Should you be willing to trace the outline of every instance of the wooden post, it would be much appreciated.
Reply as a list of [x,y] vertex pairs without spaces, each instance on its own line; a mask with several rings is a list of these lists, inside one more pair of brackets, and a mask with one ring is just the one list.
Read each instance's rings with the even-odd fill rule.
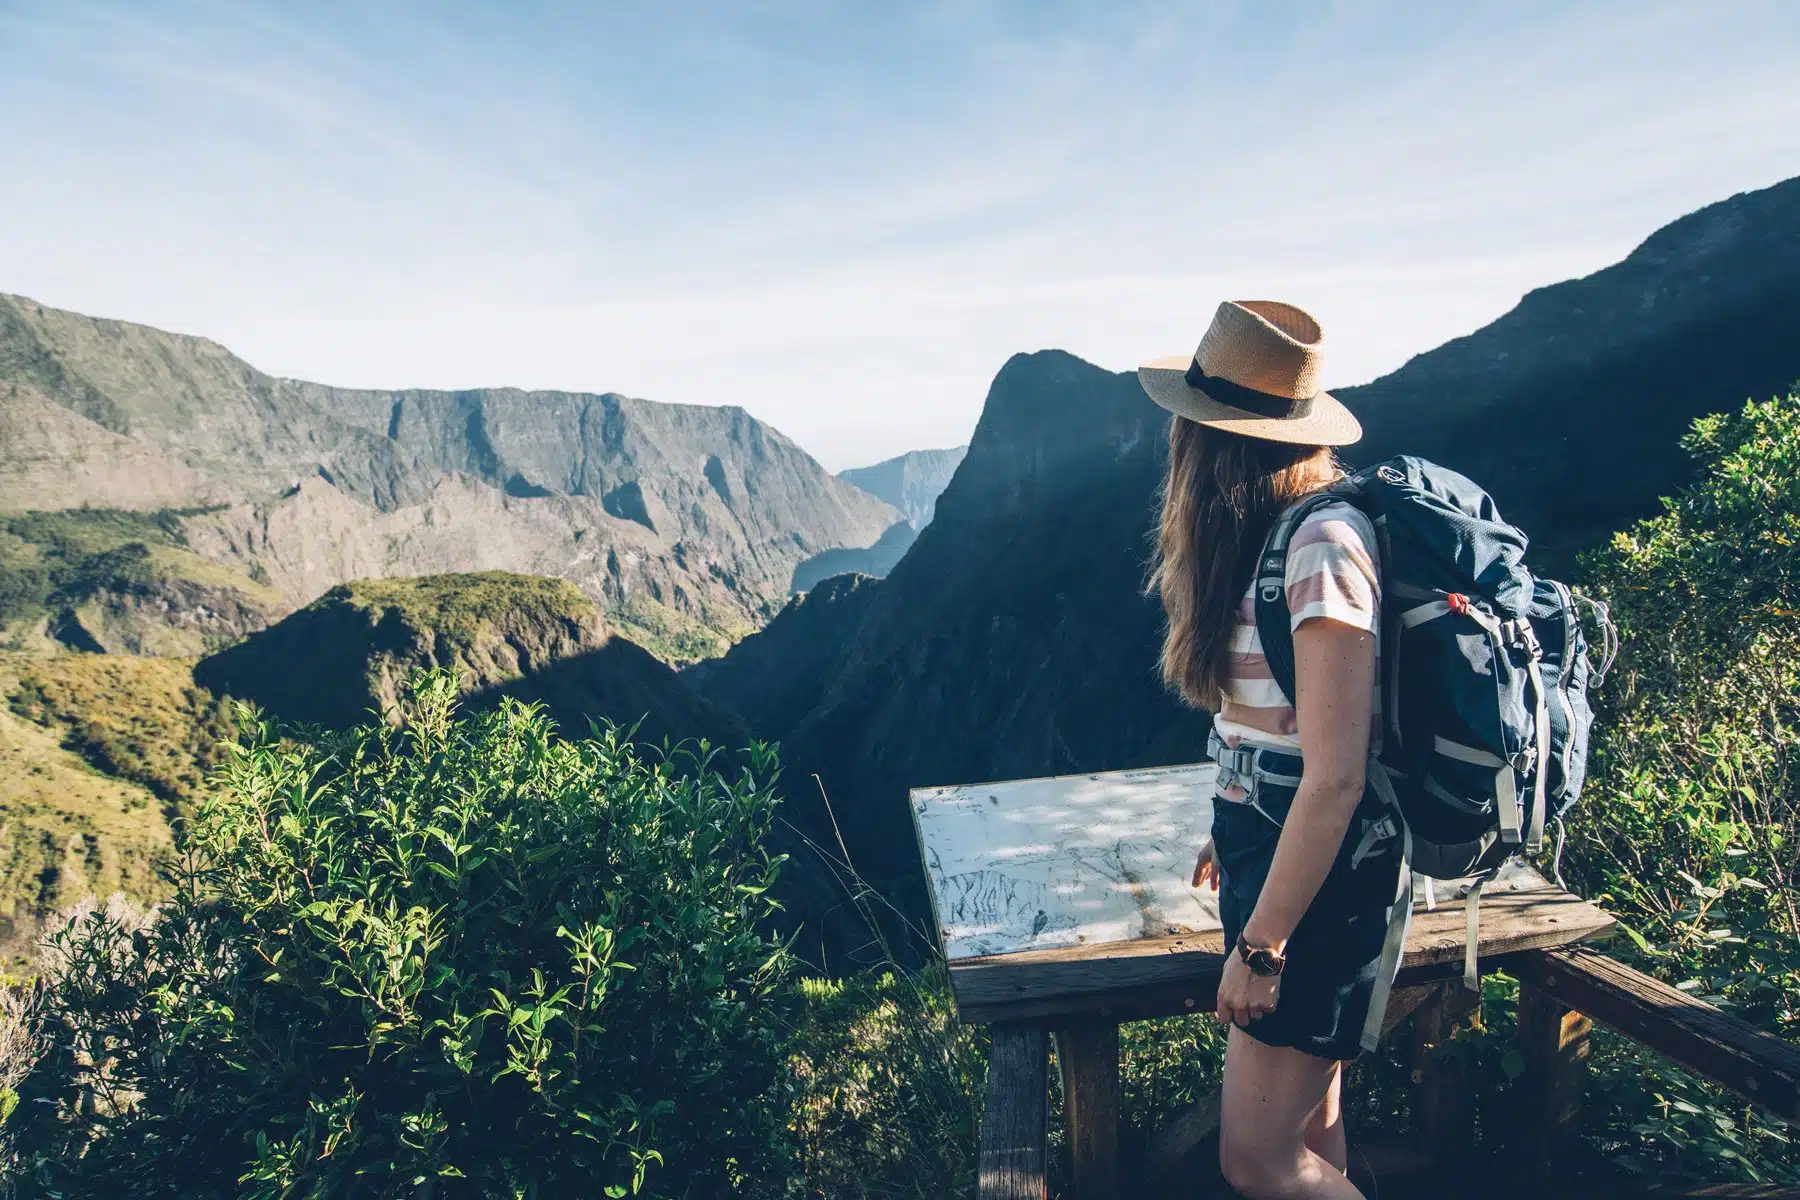
[[1515,1043],[1525,1063],[1519,1082],[1512,1131],[1518,1145],[1534,1148],[1523,1160],[1543,1174],[1549,1173],[1555,1161],[1565,1153],[1579,1126],[1580,1111],[1586,1076],[1591,1021],[1530,982],[1521,982]]
[[1458,979],[1439,984],[1434,992],[1418,1009],[1414,1033],[1411,1124],[1418,1141],[1447,1163],[1466,1162],[1474,1147],[1476,1108],[1466,1048],[1452,1045],[1455,1038],[1481,1026],[1481,996]]
[[993,1025],[980,1142],[979,1167],[979,1200],[1047,1200],[1046,1179],[1048,1116],[1047,1086],[1048,1048],[1044,1028],[1034,1023],[1005,1023]]
[[1112,1021],[1098,1020],[1065,1027],[1056,1032],[1056,1048],[1064,1086],[1064,1105],[1071,1156],[1073,1200],[1119,1200],[1121,1180],[1119,1152],[1119,1118],[1120,1098],[1118,1025]]

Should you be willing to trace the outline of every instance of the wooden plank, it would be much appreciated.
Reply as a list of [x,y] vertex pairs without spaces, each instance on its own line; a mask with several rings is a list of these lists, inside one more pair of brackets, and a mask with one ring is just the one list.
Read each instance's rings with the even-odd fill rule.
[[923,858],[940,945],[949,960],[1049,947],[1107,944],[1219,928],[1216,893],[1189,886],[1196,851],[1210,832],[1216,766],[1201,764],[911,790],[910,804]]
[[[972,1023],[1024,1018],[1104,1015],[1121,1020],[1211,1011],[1224,949],[1221,933],[1167,935],[1108,945],[1077,945],[969,959],[949,964],[952,990],[960,1018]],[[1563,945],[1605,934],[1614,927],[1613,919],[1595,906],[1559,889],[1546,886],[1483,895],[1479,947],[1483,959],[1534,949]],[[1467,923],[1460,904],[1415,913],[1398,986],[1414,985],[1442,975],[1462,960]]]
[[1568,1006],[1661,1053],[1686,1068],[1789,1121],[1800,1120],[1800,1048],[1702,1001],[1593,951],[1571,947],[1523,954],[1505,966],[1508,972]]
[[980,1140],[979,1163],[979,1195],[982,1200],[1047,1200],[1048,1103],[1047,1094],[1048,1048],[1044,1028],[1033,1024],[999,1024],[993,1027]]
[[1119,1200],[1121,1183],[1119,1148],[1120,1095],[1118,1024],[1096,1019],[1057,1030],[1056,1049],[1063,1080],[1065,1117],[1070,1153],[1073,1200]]
[[1483,1193],[1465,1184],[1458,1188],[1448,1188],[1445,1181],[1459,1168],[1466,1168],[1466,1164],[1435,1154],[1410,1136],[1389,1135],[1365,1141],[1351,1141],[1348,1146],[1348,1178],[1367,1196],[1439,1196],[1447,1194],[1478,1195]]
[[[1468,1161],[1475,1144],[1476,1105],[1466,1042],[1471,1032],[1481,1027],[1481,996],[1458,979],[1436,985],[1429,999],[1420,1007],[1414,1030],[1413,1050],[1412,1127],[1421,1143],[1451,1162]],[[1466,1044],[1455,1044],[1460,1037]]]
[[1526,1065],[1516,1088],[1510,1135],[1513,1146],[1522,1151],[1518,1161],[1539,1180],[1553,1179],[1555,1164],[1565,1159],[1578,1134],[1583,1095],[1585,1090],[1592,1022],[1531,983],[1521,983],[1514,1042]]

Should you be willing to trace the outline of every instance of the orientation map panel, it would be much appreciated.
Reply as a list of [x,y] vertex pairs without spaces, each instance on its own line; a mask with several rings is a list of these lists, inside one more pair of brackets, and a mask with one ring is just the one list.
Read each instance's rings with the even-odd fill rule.
[[[1216,892],[1189,886],[1196,853],[1211,829],[1215,763],[914,789],[909,796],[941,944],[948,961],[1025,951],[1122,942],[1219,930]],[[1467,888],[1464,880],[1431,880],[1414,875],[1415,908],[1458,903]],[[1521,859],[1502,866],[1488,892],[1541,889],[1551,885]]]
[[941,944],[948,959],[1218,930],[1217,894],[1189,887],[1196,852],[1211,830],[1214,763],[917,789],[909,797],[924,858]]

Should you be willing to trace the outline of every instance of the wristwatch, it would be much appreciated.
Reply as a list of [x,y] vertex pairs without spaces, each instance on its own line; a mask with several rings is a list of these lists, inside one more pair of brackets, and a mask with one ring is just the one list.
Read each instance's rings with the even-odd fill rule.
[[1237,952],[1253,974],[1263,977],[1274,977],[1280,975],[1285,965],[1285,956],[1267,947],[1252,946],[1241,933],[1237,943]]

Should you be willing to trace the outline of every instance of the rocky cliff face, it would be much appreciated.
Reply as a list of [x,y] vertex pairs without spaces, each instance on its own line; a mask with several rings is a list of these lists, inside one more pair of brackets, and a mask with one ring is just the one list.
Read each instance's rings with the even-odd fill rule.
[[[1155,675],[1161,610],[1143,591],[1167,419],[1142,393],[1133,373],[1114,374],[1055,351],[1012,359],[995,379],[965,464],[938,502],[936,518],[888,578],[858,585],[850,602],[802,603],[699,676],[730,697],[759,735],[782,740],[794,779],[818,772],[856,867],[916,922],[927,919],[919,862],[905,800],[908,787],[1195,761],[1202,756],[1207,718],[1171,701]],[[1624,263],[1586,279],[1536,292],[1506,317],[1367,386],[1338,392],[1365,419],[1369,435],[1351,454],[1360,463],[1407,451],[1435,457],[1491,486],[1505,512],[1553,550],[1578,545],[1655,508],[1655,497],[1681,482],[1677,437],[1694,416],[1774,393],[1800,376],[1800,253],[1800,180],[1719,204],[1662,231]],[[809,781],[792,796],[790,817],[828,839],[832,825]],[[855,929],[826,923],[825,940],[855,945]]]
[[824,552],[871,547],[901,518],[894,508],[831,476],[797,446],[740,409],[660,404],[620,396],[488,389],[460,392],[348,390],[266,376],[210,341],[51,309],[19,297],[0,297],[0,510],[73,508],[84,504],[143,510],[206,506],[219,510],[189,516],[182,532],[189,546],[211,559],[255,572],[297,606],[342,581],[358,577],[500,568],[567,576],[616,614],[651,613],[645,627],[689,626],[726,634],[758,626],[787,595],[799,564]]
[[968,446],[949,449],[913,451],[873,465],[839,472],[838,477],[885,501],[900,510],[915,531],[930,523],[934,515],[936,500],[948,484],[966,455]]

